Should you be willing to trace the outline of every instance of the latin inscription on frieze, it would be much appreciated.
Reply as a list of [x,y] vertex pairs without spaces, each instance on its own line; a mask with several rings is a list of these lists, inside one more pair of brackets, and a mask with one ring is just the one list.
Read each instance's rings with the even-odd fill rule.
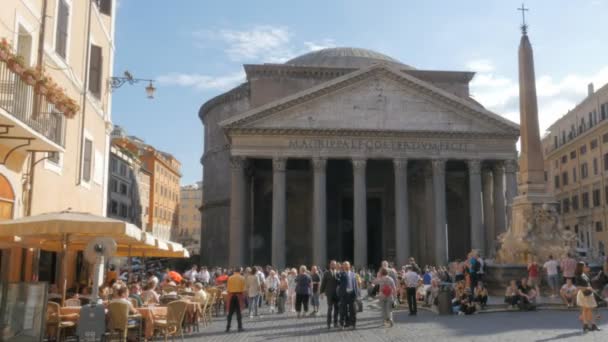
[[400,140],[364,139],[316,139],[291,139],[288,146],[290,149],[299,150],[340,150],[378,152],[413,152],[439,154],[441,151],[462,152],[467,152],[467,144],[459,142],[439,141],[414,141]]

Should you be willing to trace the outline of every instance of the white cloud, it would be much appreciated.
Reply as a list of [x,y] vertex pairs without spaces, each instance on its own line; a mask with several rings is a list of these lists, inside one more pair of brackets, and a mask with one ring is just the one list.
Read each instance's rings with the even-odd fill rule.
[[312,41],[308,41],[304,42],[304,44],[305,48],[309,51],[314,51],[329,48],[336,47],[336,42],[332,39],[324,39],[318,42]]
[[232,61],[247,61],[258,60],[264,58],[266,62],[282,62],[294,56],[289,44],[292,35],[286,27],[266,25],[258,25],[248,30],[237,30],[225,29],[196,31],[192,34],[197,40],[197,45],[208,47],[211,45],[216,45],[219,40],[221,48]]
[[476,59],[470,61],[466,64],[466,68],[473,71],[485,73],[489,72],[494,71],[495,68],[493,64],[490,60],[486,59]]
[[[327,38],[317,41],[305,41],[300,45],[292,42],[292,34],[287,27],[267,25],[258,25],[246,30],[238,30],[224,29],[196,31],[192,33],[196,45],[204,49],[220,49],[231,61],[239,63],[234,67],[241,68],[241,63],[282,63],[301,54],[325,48],[336,46],[334,40]],[[192,87],[200,91],[208,90],[225,91],[237,85],[245,80],[245,75],[243,71],[237,71],[226,75],[214,76],[203,74],[191,74],[179,72],[172,72],[158,77],[159,83],[171,86]]]
[[190,87],[203,91],[208,90],[215,90],[220,91],[227,90],[245,81],[245,75],[243,71],[233,73],[221,76],[214,76],[199,74],[169,73],[158,77],[157,81],[161,84],[173,86]]
[[[546,130],[549,126],[583,100],[587,94],[587,85],[592,81],[597,89],[608,82],[608,65],[592,75],[570,74],[559,79],[546,75],[538,76],[536,82],[539,110],[539,123],[541,132]],[[519,90],[518,81],[495,73],[493,68],[483,68],[494,65],[490,61],[479,63],[487,60],[474,60],[465,65],[469,68],[479,72],[471,82],[471,93],[474,98],[487,108],[515,122],[519,122]]]
[[334,39],[326,38],[318,41],[314,40],[306,41],[300,44],[294,43],[292,39],[294,35],[287,27],[267,25],[258,25],[246,30],[221,29],[213,30],[194,31],[193,35],[196,40],[196,45],[204,48],[217,47],[224,52],[230,60],[238,62],[249,62],[282,63],[290,59],[303,53],[330,47],[336,46]]

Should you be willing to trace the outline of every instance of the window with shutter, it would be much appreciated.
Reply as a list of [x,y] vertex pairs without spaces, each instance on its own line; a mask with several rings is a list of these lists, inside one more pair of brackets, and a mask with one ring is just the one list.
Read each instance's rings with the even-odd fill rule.
[[85,139],[84,152],[83,168],[82,177],[84,181],[89,182],[90,182],[91,178],[92,162],[92,141],[88,139]]
[[99,10],[102,14],[109,15],[109,17],[112,13],[112,4],[113,0],[97,0]]
[[90,57],[89,68],[89,91],[98,98],[101,98],[102,86],[102,61],[103,63],[102,48],[95,45],[91,45]]
[[65,59],[67,55],[68,24],[69,14],[70,7],[65,0],[59,0],[58,5],[57,24],[56,29],[56,33],[55,50],[58,55]]

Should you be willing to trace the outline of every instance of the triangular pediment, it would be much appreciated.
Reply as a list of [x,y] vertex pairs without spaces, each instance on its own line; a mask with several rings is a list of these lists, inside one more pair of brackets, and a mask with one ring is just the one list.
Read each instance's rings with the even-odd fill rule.
[[220,123],[224,128],[334,130],[361,130],[415,132],[425,131],[459,133],[477,133],[517,135],[520,131],[517,125],[475,104],[386,65],[376,65],[352,73],[252,110]]

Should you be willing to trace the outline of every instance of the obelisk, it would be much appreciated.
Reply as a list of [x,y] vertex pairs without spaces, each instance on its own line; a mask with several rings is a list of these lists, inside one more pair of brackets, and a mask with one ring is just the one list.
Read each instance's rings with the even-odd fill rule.
[[[543,262],[551,255],[558,259],[565,255],[570,249],[572,245],[572,235],[561,227],[557,210],[557,203],[552,195],[547,192],[545,187],[543,154],[540,136],[534,66],[533,50],[527,32],[527,27],[524,15],[524,21],[521,27],[522,34],[518,51],[519,73],[520,119],[520,148],[518,194],[513,200],[511,215],[511,225],[503,235],[499,236],[500,249],[497,254],[497,263],[516,265],[524,265],[533,259]],[[527,9],[522,5],[522,15]]]
[[543,155],[540,136],[534,66],[533,51],[527,33],[527,27],[525,23],[522,26],[522,34],[520,42],[518,55],[519,59],[519,85],[520,107],[520,139],[521,148],[519,162],[520,177],[518,189],[520,195],[545,194],[544,168]]

